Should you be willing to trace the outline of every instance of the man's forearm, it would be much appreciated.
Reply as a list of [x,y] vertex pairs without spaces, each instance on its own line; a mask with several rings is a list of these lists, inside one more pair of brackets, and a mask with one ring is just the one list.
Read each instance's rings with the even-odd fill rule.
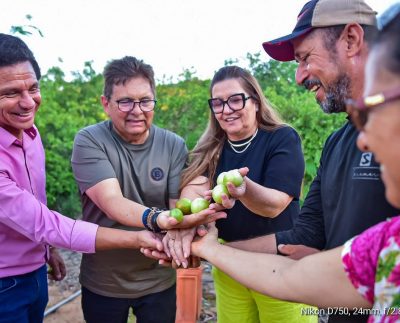
[[123,231],[115,229],[109,228],[99,227],[97,231],[95,245],[96,251],[101,250],[119,249],[134,248],[139,248],[140,246],[138,242],[138,238],[137,231]]

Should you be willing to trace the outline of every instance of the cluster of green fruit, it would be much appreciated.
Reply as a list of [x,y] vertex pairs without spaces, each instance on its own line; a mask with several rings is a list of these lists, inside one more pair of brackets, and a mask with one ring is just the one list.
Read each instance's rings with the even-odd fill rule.
[[[179,199],[176,203],[175,208],[170,210],[170,216],[175,218],[178,222],[182,222],[184,215],[196,213],[208,208],[210,203],[209,201],[203,198],[199,197],[192,201],[188,198],[183,198]],[[223,193],[230,197],[229,192],[226,186],[228,181],[237,187],[243,183],[243,178],[238,170],[234,169],[226,172],[222,172],[217,179],[217,185],[213,188],[212,193],[213,200],[218,204],[222,204],[222,195]]]
[[184,215],[196,213],[208,208],[210,203],[208,200],[198,197],[200,198],[197,198],[192,201],[188,198],[183,198],[179,199],[176,203],[175,208],[171,209],[170,212],[170,216],[174,217],[178,222],[182,222],[183,220]]
[[240,186],[243,182],[243,178],[240,173],[238,169],[234,169],[229,171],[220,173],[218,177],[217,178],[217,185],[213,188],[212,193],[212,197],[215,202],[219,204],[222,204],[222,194],[226,194],[229,198],[230,196],[229,192],[226,186],[229,181],[231,183],[236,187]]

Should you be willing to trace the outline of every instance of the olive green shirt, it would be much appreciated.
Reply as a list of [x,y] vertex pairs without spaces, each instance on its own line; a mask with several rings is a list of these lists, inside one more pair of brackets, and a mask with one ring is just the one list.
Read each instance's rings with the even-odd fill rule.
[[[143,230],[143,228],[126,227],[107,217],[88,197],[84,192],[89,188],[106,179],[117,177],[124,197],[148,207],[169,208],[169,199],[179,198],[180,174],[187,160],[187,149],[183,139],[170,131],[152,125],[147,140],[142,144],[135,145],[126,142],[114,131],[111,121],[106,121],[82,129],[75,138],[72,159],[73,172],[81,194],[83,219],[107,227],[129,230]],[[175,270],[158,265],[157,261],[146,257],[137,250],[117,250],[99,251],[94,254],[84,254],[82,258],[80,278],[81,284],[93,292],[104,296],[124,298],[135,298],[164,290],[172,286],[175,282]]]

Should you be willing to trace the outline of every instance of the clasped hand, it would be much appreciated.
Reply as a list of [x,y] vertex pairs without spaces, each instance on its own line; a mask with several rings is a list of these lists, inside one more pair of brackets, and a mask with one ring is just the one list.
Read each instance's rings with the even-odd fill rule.
[[[141,252],[148,257],[158,260],[160,264],[176,268],[181,266],[185,268],[191,267],[195,267],[199,265],[199,260],[192,256],[202,257],[204,251],[208,248],[212,248],[212,245],[218,243],[218,233],[214,222],[205,225],[201,225],[195,228],[175,230],[169,230],[164,237],[162,242],[163,244],[163,251],[156,250],[148,248],[141,248]],[[189,256],[193,257],[191,262]]]

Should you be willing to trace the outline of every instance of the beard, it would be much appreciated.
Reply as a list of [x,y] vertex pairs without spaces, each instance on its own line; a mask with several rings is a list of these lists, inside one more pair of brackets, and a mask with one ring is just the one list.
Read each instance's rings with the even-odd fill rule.
[[[322,101],[317,100],[317,102],[320,106],[323,111],[328,114],[335,113],[345,112],[346,108],[345,99],[351,97],[351,81],[347,74],[342,73],[333,81],[325,87],[325,93],[326,98]],[[317,79],[312,79],[304,81],[304,87],[309,90],[315,85],[322,86],[322,83]]]
[[345,100],[351,96],[350,89],[351,81],[347,74],[342,73],[334,81],[327,86],[326,91],[326,96],[325,100],[318,103],[323,111],[328,114],[335,113],[346,112],[346,107]]

